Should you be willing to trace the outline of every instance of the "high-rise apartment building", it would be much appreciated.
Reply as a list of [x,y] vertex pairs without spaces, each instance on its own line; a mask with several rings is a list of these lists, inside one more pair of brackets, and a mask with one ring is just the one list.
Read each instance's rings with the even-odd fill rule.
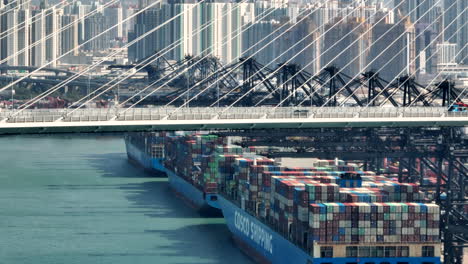
[[366,23],[362,23],[358,20],[345,22],[339,22],[338,18],[334,22],[327,25],[325,31],[328,33],[324,35],[323,52],[321,55],[322,67],[329,66],[336,66],[340,68],[342,72],[351,76],[354,76],[364,71],[369,53],[368,47],[371,45],[372,37],[370,29],[370,24]]
[[11,65],[15,65],[30,66],[30,43],[29,39],[30,29],[30,24],[31,16],[29,10],[22,8],[24,7],[28,7],[28,3],[21,1],[15,2],[5,2],[5,9],[0,10],[0,23],[1,35],[2,37],[0,41],[0,59],[5,63]]
[[438,34],[439,25],[437,21],[440,11],[436,1],[434,0],[395,0],[396,12],[397,19],[400,20],[408,17],[415,27],[415,53],[417,57],[415,64],[415,66],[419,73],[429,73],[433,72],[436,62],[434,54],[435,50],[434,51],[435,45],[433,43],[434,39]]
[[30,66],[30,43],[29,39],[30,31],[30,23],[31,19],[29,10],[21,9],[17,11],[16,24],[19,25],[16,32],[17,44],[17,50],[18,54],[16,55],[17,60],[16,64],[19,65]]
[[[157,32],[148,33],[151,29],[157,27],[159,24],[160,18],[159,18],[162,13],[160,8],[153,8],[145,11],[136,16],[134,27],[133,31],[128,33],[128,41],[131,42],[138,38],[142,39],[140,41],[136,41],[136,43],[128,47],[128,55],[130,60],[138,61],[150,55],[151,53],[156,51],[157,47],[165,44],[165,39],[157,39]],[[159,30],[165,30],[163,28]]]
[[60,55],[64,54],[76,56],[79,52],[77,48],[78,46],[78,15],[62,15],[61,18],[61,28],[67,28],[61,32],[60,39],[61,39],[60,46]]
[[45,25],[45,31],[47,38],[45,42],[46,44],[46,60],[52,63],[48,66],[55,67],[57,63],[57,59],[60,55],[60,43],[59,45],[60,37],[59,33],[60,29],[60,20],[59,20],[62,10],[54,8],[46,10],[50,13],[46,16]]
[[440,65],[456,65],[457,44],[446,42],[438,44],[437,43],[437,48],[436,48],[438,52],[437,55],[437,64]]
[[91,5],[82,4],[79,0],[72,5],[68,6],[67,5],[64,9],[65,14],[76,15],[77,15],[78,19],[78,43],[81,44],[85,41],[85,18],[86,14],[87,14],[93,10],[93,6]]
[[[148,10],[137,16],[133,33],[129,35],[129,40],[144,38],[129,49],[129,55],[131,59],[138,60],[151,55],[157,51],[163,52],[167,58],[179,60],[188,55],[195,55],[208,54],[219,57],[222,62],[228,63],[239,57],[241,53],[241,40],[242,36],[241,27],[252,20],[254,16],[253,3],[204,3],[200,4],[192,3],[184,3],[180,4],[163,4]],[[154,28],[158,28],[151,33],[147,33]],[[175,19],[167,21],[174,17]]]
[[85,35],[84,50],[89,51],[97,51],[104,50],[108,45],[106,38],[107,37],[106,33],[102,34],[105,29],[105,17],[101,13],[97,13],[85,19],[84,28]]
[[124,24],[120,23],[123,19],[123,12],[121,4],[118,4],[111,6],[104,9],[105,25],[106,28],[109,28],[114,27],[106,34],[108,35],[108,39],[112,41],[112,40],[121,39],[123,36],[123,28]]
[[372,44],[368,60],[370,64],[367,70],[377,70],[380,72],[380,76],[389,81],[391,81],[395,78],[402,75],[415,73],[416,67],[415,62],[415,29],[413,24],[407,20],[405,21],[401,21],[395,25],[393,24],[379,23],[375,25],[372,31]]
[[48,65],[51,67],[55,67],[57,63],[57,59],[60,55],[60,36],[59,32],[61,23],[60,24],[61,9],[57,9],[53,7],[42,6],[45,8],[33,11],[33,16],[37,17],[32,24],[32,28],[31,41],[33,45],[31,57],[33,66],[41,66],[48,62],[52,62]]
[[[126,23],[125,21],[122,28],[123,34],[122,38],[126,38],[128,37],[128,33],[133,30],[135,23],[135,19],[133,18],[126,20]],[[123,19],[125,19],[132,16],[136,11],[136,9],[132,6],[125,6],[127,7],[123,8]]]
[[457,30],[458,28],[457,37],[457,42],[460,53],[458,57],[459,62],[464,64],[468,64],[468,1],[462,0],[457,1],[457,8],[460,15],[457,21]]
[[31,41],[33,44],[31,51],[31,64],[34,66],[40,66],[46,63],[46,50],[45,52],[46,46],[45,41],[42,39],[46,37],[45,23],[47,15],[48,15],[46,11],[42,10],[38,10],[33,12],[35,19],[32,24],[31,33]]
[[287,62],[299,65],[309,72],[315,73],[319,69],[320,63],[319,53],[321,45],[320,34],[311,18],[306,18],[295,25],[290,21],[286,20],[279,21],[275,20],[267,21],[257,21],[247,25],[248,29],[243,33],[242,40],[242,56],[252,56],[259,62],[273,68],[278,64]]
[[435,20],[437,16],[437,0],[394,0],[394,7],[396,7],[396,12],[397,12],[396,16],[405,16],[409,17],[412,23],[420,23],[429,24]]
[[8,31],[10,25],[17,25],[18,11],[16,10],[11,10],[11,11],[3,15],[3,21],[6,27],[7,33],[3,40],[2,51],[2,61],[5,60],[7,64],[12,65],[18,65],[18,60],[16,55],[18,51],[18,36],[17,32],[13,31],[12,30]]
[[468,64],[468,24],[468,1],[464,0],[444,0],[443,5],[443,10],[444,14],[443,19],[444,40],[448,42],[457,44],[457,54],[458,52],[457,61],[460,63]]

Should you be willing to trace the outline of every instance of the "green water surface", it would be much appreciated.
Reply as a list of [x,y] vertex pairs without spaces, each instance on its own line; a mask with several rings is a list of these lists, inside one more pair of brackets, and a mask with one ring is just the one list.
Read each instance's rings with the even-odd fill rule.
[[124,144],[122,136],[79,135],[40,136],[0,136],[0,264],[74,263],[130,264],[143,263],[252,263],[249,259],[236,248],[222,218],[203,218],[179,199],[169,190],[167,179],[153,178],[127,161]]

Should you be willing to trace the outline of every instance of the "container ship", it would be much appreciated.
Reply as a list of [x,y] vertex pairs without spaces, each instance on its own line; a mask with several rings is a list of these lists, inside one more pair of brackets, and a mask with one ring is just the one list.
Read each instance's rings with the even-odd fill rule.
[[216,147],[223,144],[223,139],[212,135],[189,134],[187,135],[174,135],[166,137],[165,152],[166,158],[164,162],[170,185],[176,193],[180,195],[185,200],[189,202],[192,206],[205,215],[220,215],[221,213],[218,203],[216,173],[218,169],[215,165],[214,158],[219,151]]
[[200,208],[220,208],[235,241],[244,252],[260,263],[335,263],[344,264],[357,263],[380,264],[421,264],[440,263],[441,245],[439,236],[440,210],[436,204],[424,202],[424,194],[417,184],[399,183],[395,178],[377,175],[373,172],[360,170],[358,165],[338,160],[307,159],[307,166],[296,167],[294,162],[269,159],[261,155],[266,149],[253,147],[245,148],[228,144],[229,140],[218,136],[190,134],[182,136],[166,135],[164,141],[164,159],[162,163],[172,187],[185,198],[190,200]]
[[125,145],[128,158],[131,162],[141,167],[146,170],[151,172],[158,176],[165,176],[165,169],[163,165],[164,159],[164,133],[131,133],[124,136]]
[[220,178],[220,187],[219,202],[228,226],[241,248],[260,263],[389,263],[394,264],[411,263],[418,264],[440,263],[439,219],[440,214],[438,205],[422,203],[424,196],[416,184],[403,184],[370,172],[359,171],[356,165],[344,164],[343,160],[336,164],[332,161],[317,160],[308,168],[294,168],[275,165],[255,165],[255,160],[249,159],[245,160],[239,159],[231,165],[237,169],[231,180]]
[[220,148],[215,148],[223,145],[222,139],[216,136],[210,135],[175,133],[158,132],[156,133],[130,133],[125,135],[125,140],[127,153],[129,160],[149,171],[154,172],[157,176],[163,175],[168,177],[170,187],[184,200],[197,210],[206,215],[220,215],[221,213],[217,199],[217,184],[216,175],[218,168],[213,166],[219,162],[213,158],[220,156],[215,154],[222,153],[227,154],[238,149]]

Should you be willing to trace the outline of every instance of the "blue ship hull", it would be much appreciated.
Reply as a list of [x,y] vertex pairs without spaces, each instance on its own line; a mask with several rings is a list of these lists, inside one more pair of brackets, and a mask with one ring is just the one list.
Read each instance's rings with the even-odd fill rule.
[[176,193],[177,193],[197,210],[207,215],[220,215],[221,213],[217,200],[217,194],[204,194],[203,192],[184,179],[180,177],[173,172],[165,168],[162,158],[152,158],[139,148],[127,140],[125,140],[127,155],[130,160],[138,165],[151,172],[157,174],[157,176],[162,175],[167,175],[169,180],[170,185]]
[[254,217],[250,215],[220,195],[219,194],[218,201],[229,229],[233,234],[235,239],[240,245],[245,252],[259,262],[264,263],[305,263],[312,262],[314,259],[305,252],[284,238]]
[[125,140],[126,149],[128,158],[133,162],[140,166],[144,169],[152,172],[158,174],[158,176],[160,176],[165,173],[165,169],[163,165],[163,159],[161,158],[153,158],[149,156],[149,155],[127,140]]
[[391,264],[396,264],[400,262],[406,262],[410,264],[421,264],[424,262],[437,264],[440,263],[440,259],[436,257],[416,257],[368,258],[314,258],[273,230],[268,226],[246,212],[230,201],[219,195],[218,202],[223,214],[229,229],[240,246],[246,253],[256,260],[261,263],[281,264],[285,263],[306,264],[317,263],[321,264],[328,263],[338,264],[355,263],[364,263],[369,262],[378,263],[387,262]]
[[188,202],[197,210],[206,214],[220,214],[220,208],[217,200],[219,195],[215,194],[205,194],[200,190],[187,181],[170,170],[166,170],[166,174],[168,175],[169,183],[173,190],[184,198]]

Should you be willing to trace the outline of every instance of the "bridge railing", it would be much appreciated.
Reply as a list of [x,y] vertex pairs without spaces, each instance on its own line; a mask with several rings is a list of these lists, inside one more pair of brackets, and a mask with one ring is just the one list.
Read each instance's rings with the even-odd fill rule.
[[221,120],[230,119],[276,119],[309,118],[319,119],[334,118],[414,118],[447,117],[468,117],[468,112],[448,112],[445,108],[439,107],[390,108],[328,107],[321,108],[313,107],[284,107],[280,108],[266,107],[239,107],[227,109],[222,107],[218,108],[184,108],[176,110],[174,107],[157,107],[153,108],[139,108],[131,109],[122,114],[117,113],[123,109],[94,109],[90,108],[86,109],[79,109],[70,114],[70,109],[32,109],[25,110],[17,115],[11,115],[15,112],[11,110],[4,111],[0,111],[0,119],[4,122],[13,123],[62,122],[86,122],[109,121],[134,121],[157,120],[213,120],[217,119]]

